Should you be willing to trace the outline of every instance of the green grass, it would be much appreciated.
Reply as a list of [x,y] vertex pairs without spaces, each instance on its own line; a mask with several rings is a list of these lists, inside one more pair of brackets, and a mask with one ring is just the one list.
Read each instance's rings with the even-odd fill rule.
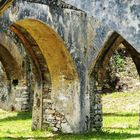
[[53,134],[50,132],[31,131],[31,113],[26,112],[8,112],[0,110],[0,140],[27,140],[25,139],[32,140],[86,140],[120,140],[118,139],[125,140],[140,140],[140,130],[138,126],[139,117],[138,113],[139,113],[140,92],[134,92],[130,93],[119,93],[109,94],[103,95],[102,99],[103,101],[103,110],[104,114],[103,123],[103,127],[102,131],[87,134],[79,135],[59,135]]
[[[103,110],[104,115],[103,120],[103,131],[109,131],[110,133],[114,132],[116,133],[120,133],[120,137],[119,135],[118,139],[123,139],[122,137],[125,132],[125,134],[127,133],[126,137],[129,136],[125,139],[140,139],[140,134],[139,121],[140,103],[140,91],[137,91],[133,92],[128,92],[124,93],[124,92],[121,93],[105,94],[102,96]],[[130,135],[133,137],[129,137]]]
[[113,113],[128,114],[132,114],[132,113],[134,114],[139,112],[140,108],[139,103],[140,105],[140,90],[138,91],[133,92],[129,92],[123,93],[125,92],[118,92],[111,94],[105,94],[102,96],[103,106],[103,112],[106,113]]
[[27,112],[18,112],[20,113],[12,112],[8,112],[0,110],[0,139],[4,140],[9,138],[7,137],[15,138],[19,138],[19,136],[21,140],[22,137],[36,137],[40,136],[41,137],[45,137],[51,135],[52,135],[52,134],[48,132],[32,131],[31,130],[31,113]]

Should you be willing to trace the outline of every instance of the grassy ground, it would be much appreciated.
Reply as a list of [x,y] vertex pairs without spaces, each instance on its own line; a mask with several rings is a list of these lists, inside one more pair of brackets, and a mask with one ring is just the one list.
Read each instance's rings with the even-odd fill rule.
[[[118,133],[121,135],[116,139],[136,139],[140,140],[140,131],[139,122],[140,102],[140,91],[134,91],[136,92],[117,93],[109,94],[105,94],[102,96],[103,108],[104,117],[103,118],[103,131],[112,133],[113,132]],[[123,135],[126,134],[125,136]],[[113,137],[112,138],[113,140]]]
[[32,132],[31,129],[31,113],[13,113],[7,112],[0,110],[0,140],[22,140],[26,139],[33,140],[33,139],[38,140],[84,140],[114,140],[112,139],[119,140],[119,139],[126,140],[124,139],[129,140],[127,139],[134,140],[140,140],[140,130],[138,127],[139,116],[138,114],[139,110],[140,92],[133,92],[131,93],[118,93],[103,95],[103,106],[104,118],[103,128],[101,132],[89,134],[81,135],[55,135],[50,132],[42,132],[38,131]]

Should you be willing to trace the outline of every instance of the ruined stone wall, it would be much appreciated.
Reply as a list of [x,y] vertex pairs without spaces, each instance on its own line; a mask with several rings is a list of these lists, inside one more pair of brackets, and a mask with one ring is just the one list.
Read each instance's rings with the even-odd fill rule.
[[102,90],[102,85],[100,84],[98,80],[98,76],[97,71],[95,71],[91,74],[93,75],[90,75],[89,87],[90,97],[89,96],[90,100],[90,111],[89,126],[90,126],[89,131],[93,132],[94,131],[100,130],[102,126],[102,120],[103,122],[102,113],[102,104],[101,100],[102,102],[101,95],[102,91],[101,88]]
[[[34,3],[28,3],[30,2],[26,3],[17,3],[15,8],[11,7],[3,17],[4,18],[5,18],[4,22],[1,24],[5,27],[4,28],[10,24],[13,24],[10,22],[15,22],[21,19],[27,18],[31,18],[43,21],[44,22],[53,28],[62,38],[65,42],[66,46],[70,53],[76,65],[80,80],[80,107],[81,113],[79,122],[80,126],[80,130],[76,129],[79,131],[83,131],[87,130],[87,115],[90,119],[89,106],[89,94],[87,90],[88,90],[86,85],[87,83],[86,79],[88,78],[86,74],[87,68],[88,70],[90,66],[93,61],[98,54],[98,52],[101,47],[101,46],[108,37],[111,31],[112,32],[109,28],[105,26],[95,19],[91,17],[88,17],[87,14],[79,10],[72,8],[62,7],[50,5],[42,5]],[[17,9],[17,11],[12,13],[13,9]],[[44,114],[45,118],[43,119],[46,120],[47,115]],[[34,10],[36,9],[41,9],[39,10]],[[43,103],[46,104],[48,103]]]
[[[73,59],[73,63],[75,64],[78,75],[80,81],[77,80],[75,83],[71,84],[65,83],[66,79],[63,77],[58,77],[62,86],[56,89],[57,85],[51,88],[46,88],[45,96],[43,98],[43,103],[40,99],[42,95],[40,90],[35,95],[35,106],[36,110],[40,110],[35,113],[35,121],[34,125],[36,129],[38,126],[38,121],[41,120],[42,125],[45,130],[48,126],[52,126],[54,131],[73,132],[78,133],[76,132],[90,131],[101,128],[102,124],[101,100],[100,96],[100,92],[101,86],[96,75],[98,71],[94,71],[96,61],[102,50],[106,46],[104,45],[111,36],[112,40],[108,43],[110,44],[115,42],[111,41],[116,37],[112,36],[113,32],[116,31],[119,33],[133,45],[133,47],[139,51],[139,27],[138,23],[139,19],[139,13],[138,11],[139,3],[137,0],[133,1],[117,1],[105,0],[104,2],[100,1],[92,0],[88,1],[78,0],[67,0],[63,1],[59,0],[54,1],[50,0],[35,0],[37,1],[29,0],[15,0],[9,9],[1,16],[0,21],[0,31],[6,31],[9,26],[18,21],[30,18],[31,19],[38,20],[50,26],[54,31],[60,35],[66,45],[66,47]],[[77,99],[80,104],[76,109],[71,102],[73,99]],[[67,112],[66,108],[70,104],[73,111]],[[64,102],[68,94],[71,100],[68,103]],[[75,111],[79,116],[74,117],[73,112]],[[32,43],[32,49],[38,44]],[[27,32],[23,34],[27,36]],[[29,77],[27,81],[31,81]],[[102,64],[97,66],[102,67]],[[50,81],[47,81],[51,86]],[[48,96],[51,97],[48,101]],[[62,104],[63,105],[65,109],[62,108]],[[79,92],[81,94],[75,94]],[[59,94],[62,92],[64,94]],[[73,117],[73,120],[70,119]],[[59,96],[64,95],[66,96]]]
[[[42,21],[47,24],[59,34],[65,42],[66,46],[70,53],[76,65],[77,71],[79,75],[80,81],[80,97],[79,95],[80,105],[78,109],[80,112],[80,119],[77,120],[78,124],[77,126],[75,125],[76,130],[72,129],[74,128],[69,129],[67,125],[63,127],[68,132],[77,131],[81,132],[85,131],[89,131],[90,123],[87,118],[90,118],[90,95],[88,91],[88,76],[87,69],[89,69],[93,60],[98,55],[99,49],[101,46],[112,32],[109,28],[105,26],[95,19],[91,17],[87,16],[87,14],[73,7],[65,7],[69,5],[62,6],[50,5],[52,4],[46,5],[47,4],[42,5],[37,3],[23,2],[18,1],[9,9],[5,13],[1,18],[0,25],[5,29],[13,23],[22,19],[30,18]],[[48,102],[44,102],[43,111],[44,109],[44,127],[48,125],[48,121],[52,123],[52,126],[56,126],[54,130],[59,130],[63,121],[64,116],[62,112],[59,112],[59,119],[56,118],[57,111],[53,110],[49,113],[53,115],[47,116],[47,112],[48,106],[52,106],[54,103],[46,101]],[[62,86],[63,84],[63,78],[62,80]],[[59,109],[59,106],[56,107]],[[62,108],[59,110],[63,110]],[[51,120],[50,117],[51,116]]]
[[138,0],[103,0],[105,1],[99,0],[91,0],[87,1],[83,0],[62,0],[77,7],[82,10],[87,12],[87,13],[100,21],[113,30],[118,32],[120,34],[135,48],[140,52],[139,46],[140,42],[139,37],[140,39],[140,28],[139,24],[140,16],[140,1]]
[[15,43],[18,50],[22,58],[22,62],[21,69],[22,74],[20,79],[15,79],[19,81],[14,81],[19,83],[16,84],[15,86],[14,83],[12,83],[13,93],[15,95],[14,100],[14,107],[16,111],[30,111],[32,110],[33,102],[34,90],[33,92],[35,81],[35,75],[33,73],[34,66],[32,61],[29,56],[28,56],[26,51],[23,45],[20,41],[16,36],[16,35],[9,31],[7,35],[10,36],[11,40]]
[[[87,41],[83,39],[86,37],[86,25],[85,20],[86,16],[84,13],[77,11],[75,14],[75,11],[67,9],[63,11],[64,10],[58,7],[51,7],[51,8],[46,5],[43,6],[39,4],[29,3],[18,3],[17,6],[19,10],[15,13],[11,14],[12,8],[8,11],[6,12],[9,12],[10,20],[14,20],[11,22],[15,22],[21,19],[24,19],[25,15],[29,17],[27,18],[32,18],[41,20],[50,25],[55,31],[61,35],[61,36],[65,41],[66,45],[74,60],[78,70],[79,75],[81,75],[80,78],[81,82],[85,83],[83,79],[85,78],[84,71],[85,68],[83,63],[85,62],[86,53],[85,49],[87,42]],[[3,22],[1,23],[5,26],[8,26],[9,21],[6,21],[7,18],[9,20],[8,14],[6,14],[2,17],[5,17],[5,23]],[[83,124],[83,127],[80,129],[84,129],[85,125],[86,124],[81,122],[81,124]],[[85,88],[83,85],[81,90],[83,92],[84,92]],[[79,108],[82,108],[85,106],[83,105],[79,106]],[[81,100],[83,100],[82,94],[80,95]],[[42,110],[47,110],[47,107],[46,107]],[[41,10],[38,10],[40,11],[35,10],[36,8]],[[85,27],[84,28],[79,26],[81,25]],[[13,19],[13,17],[15,17],[18,19]],[[83,111],[81,111],[81,113],[86,113]],[[81,24],[82,21],[84,24],[84,25]],[[46,119],[49,120],[47,118],[44,118],[45,121]],[[64,89],[62,88],[63,91],[61,92],[64,92]],[[62,83],[63,81],[63,76],[62,78]],[[48,107],[48,103],[43,103],[46,104],[47,104]],[[46,115],[44,114],[44,117],[48,115]],[[55,119],[52,119],[52,121],[54,120],[55,122]],[[85,116],[83,119],[85,120]],[[82,104],[84,103],[82,102],[81,102]],[[63,115],[64,114],[60,115],[63,116]],[[56,116],[52,117],[55,118],[55,117]],[[76,22],[77,24],[74,23]],[[82,54],[84,53],[85,55]],[[59,107],[58,105],[57,108]],[[63,109],[62,107],[61,110]]]
[[[4,76],[2,80],[1,81],[1,101],[0,108],[7,110],[16,111],[30,111],[32,108],[33,92],[30,90],[32,90],[31,86],[33,83],[34,82],[28,79],[31,78],[32,70],[30,70],[31,64],[29,58],[27,58],[27,55],[23,46],[21,45],[15,37],[13,40],[9,40],[12,39],[12,36],[9,31],[8,34],[4,34],[4,33],[0,35],[3,38],[0,38],[4,41],[0,43],[4,44],[2,45],[6,45],[8,44],[7,48],[15,50],[13,52],[11,51],[10,53],[15,56],[16,56],[17,60],[21,65],[20,66],[22,74],[20,78],[16,78],[12,77],[5,72],[1,71],[2,76]],[[3,43],[6,42],[7,42],[7,44]],[[8,60],[9,62],[12,60]],[[18,52],[19,54],[16,53]],[[20,57],[18,56],[19,55],[20,55]],[[12,65],[11,63],[10,65]]]

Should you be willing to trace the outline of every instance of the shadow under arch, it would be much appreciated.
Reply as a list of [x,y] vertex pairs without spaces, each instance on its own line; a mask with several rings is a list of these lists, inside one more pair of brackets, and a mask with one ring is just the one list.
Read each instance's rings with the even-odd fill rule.
[[[19,21],[10,26],[10,30],[14,32],[22,41],[25,47],[41,73],[42,79],[42,91],[34,96],[36,101],[34,104],[34,108],[39,105],[41,111],[39,112],[43,115],[36,117],[37,114],[35,113],[36,122],[40,119],[40,124],[38,128],[46,127],[47,126],[50,113],[56,114],[64,119],[63,122],[65,122],[63,125],[62,121],[59,126],[61,126],[56,130],[60,131],[75,132],[79,131],[80,110],[79,79],[77,72],[76,67],[63,41],[56,32],[43,22],[37,20],[31,19],[25,19],[20,21]],[[54,114],[52,121],[56,119],[56,117]],[[38,101],[35,96],[39,97]],[[48,87],[45,90],[44,87]],[[49,111],[49,109],[52,110],[53,111]],[[46,122],[45,124],[45,120],[47,120]]]
[[136,66],[137,70],[140,76],[140,63],[139,58],[140,60],[140,55],[133,46],[126,41],[123,37],[116,32],[113,32],[112,34],[103,46],[98,54],[98,55],[95,60],[92,67],[89,72],[89,79],[90,97],[90,118],[91,122],[90,123],[90,131],[92,131],[94,129],[101,129],[102,125],[102,109],[101,94],[100,94],[101,92],[103,81],[109,61],[115,51],[120,46],[118,45],[123,44],[128,52],[129,52]]

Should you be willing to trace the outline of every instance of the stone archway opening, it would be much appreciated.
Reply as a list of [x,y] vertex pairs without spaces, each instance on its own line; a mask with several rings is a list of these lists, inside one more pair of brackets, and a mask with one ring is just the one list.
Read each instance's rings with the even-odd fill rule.
[[[33,72],[32,67],[29,61],[30,61],[22,45],[20,44],[19,44],[18,40],[12,38],[12,36],[13,35],[7,34],[11,32],[7,31],[6,33],[0,33],[0,65],[1,70],[0,73],[1,73],[0,78],[1,85],[0,90],[0,122],[4,125],[5,120],[9,121],[14,122],[12,128],[17,128],[20,119],[25,125],[27,120],[30,125],[31,123],[32,122],[28,119],[31,119],[31,113],[32,104],[30,104],[31,94],[30,88],[28,84],[29,83],[28,79],[31,78],[32,70]],[[9,125],[9,131],[14,131],[14,129],[12,130]],[[1,125],[1,130],[3,130],[3,125]],[[30,84],[34,84],[33,82]]]
[[3,42],[0,41],[0,58],[1,64],[0,62],[1,66],[0,64],[1,70],[1,91],[0,96],[1,94],[0,104],[0,108],[2,109],[9,110],[13,110],[12,107],[13,105],[14,107],[14,96],[15,98],[14,92],[12,88],[13,88],[12,83],[13,80],[18,79],[20,80],[21,76],[20,78],[21,71],[20,73],[20,66],[18,62],[16,60],[16,56],[14,56],[8,49],[8,45],[7,47],[3,46],[5,45],[3,40]]
[[24,46],[29,56],[33,62],[35,66],[35,70],[36,80],[36,85],[34,90],[35,94],[34,94],[33,117],[33,122],[32,129],[48,129],[48,127],[51,127],[53,131],[60,131],[69,133],[76,132],[80,130],[79,126],[80,126],[79,122],[80,118],[80,97],[79,93],[80,91],[79,84],[79,80],[75,65],[63,41],[59,36],[54,30],[44,23],[40,21],[32,19],[26,19],[17,22],[10,26],[10,30],[20,39]]
[[0,59],[2,63],[6,73],[9,84],[11,88],[11,92],[8,93],[9,96],[11,96],[11,101],[9,101],[9,104],[11,104],[11,108],[15,108],[14,109],[10,109],[10,106],[7,105],[7,110],[24,111],[28,111],[32,110],[32,99],[33,93],[32,88],[34,85],[35,74],[33,76],[34,66],[31,61],[24,48],[22,43],[16,38],[14,38],[14,36],[8,29],[8,31],[4,33],[0,33]]
[[130,54],[122,43],[115,51],[110,59],[108,67],[106,69],[106,73],[104,79],[104,81],[102,87],[102,100],[103,120],[103,130],[107,130],[114,131],[112,130],[118,131],[122,129],[123,131],[129,130],[133,131],[134,129],[138,129],[139,125],[139,114],[140,86],[140,82],[139,75],[133,60]]
[[106,71],[105,74],[103,83],[102,88],[102,92],[105,93],[120,92],[124,92],[138,90],[139,88],[140,81],[139,80],[139,75],[137,71],[137,69],[133,60],[130,53],[124,45],[125,44],[120,44],[114,52],[110,59],[108,63],[108,65],[105,70]]
[[[115,126],[115,116],[112,115],[118,115],[116,118],[119,117],[127,117],[130,115],[133,119],[133,114],[135,119],[136,115],[137,115],[137,126],[138,128],[139,99],[140,97],[134,101],[132,101],[133,103],[137,102],[136,105],[137,109],[136,109],[132,108],[131,113],[127,112],[124,111],[128,105],[126,104],[130,102],[128,102],[124,100],[124,106],[126,107],[122,108],[120,107],[118,110],[123,112],[126,113],[119,116],[119,114],[116,114],[115,110],[117,110],[117,107],[115,104],[119,103],[120,98],[119,97],[117,102],[113,100],[113,94],[109,92],[110,99],[112,101],[105,101],[105,96],[107,95],[102,95],[103,92],[107,92],[109,91],[104,91],[108,89],[111,90],[108,92],[121,91],[125,91],[131,87],[132,85],[130,80],[131,79],[125,76],[126,72],[127,66],[131,64],[133,68],[132,69],[136,71],[132,73],[132,77],[134,80],[134,74],[136,74],[135,78],[139,83],[139,71],[140,71],[139,67],[140,63],[139,62],[140,54],[122,37],[117,33],[115,33],[117,32],[113,33],[109,40],[107,41],[97,57],[95,64],[94,62],[94,67],[92,73],[91,71],[90,80],[90,127],[91,131],[96,130],[94,129],[99,130],[102,128],[107,127],[104,125],[109,125],[104,121],[108,121],[107,118],[108,114],[110,118],[111,115],[112,117],[112,121],[114,121],[114,126]],[[111,79],[112,77],[108,77],[111,78],[109,79],[105,78],[108,76],[107,73],[110,76],[112,71],[108,71],[113,64],[113,61],[117,61],[117,65],[114,72],[116,76],[116,79]],[[127,83],[123,83],[119,82],[125,77],[127,79]],[[122,94],[122,99],[125,93],[116,94],[120,97]],[[112,112],[111,114],[110,110],[114,111],[114,113]],[[124,126],[123,122],[121,122],[122,124],[121,126]],[[130,75],[131,70],[128,70]],[[104,111],[108,112],[104,114],[103,110]],[[118,76],[119,73],[122,77]],[[111,80],[115,80],[112,82],[111,84]],[[127,57],[123,55],[128,55]],[[129,97],[130,101],[131,103],[131,99]],[[128,127],[129,129],[130,125],[130,123]],[[118,127],[119,129],[119,126],[116,126],[116,128]],[[116,96],[116,100],[117,100],[117,96]],[[103,96],[103,100],[102,102],[102,98]],[[115,106],[114,110],[113,106]],[[113,126],[111,127],[115,129]],[[127,109],[130,111],[129,108]],[[134,112],[132,111],[134,109]],[[125,51],[123,52],[120,51]],[[125,68],[122,67],[124,66]],[[111,66],[110,65],[111,62]]]

